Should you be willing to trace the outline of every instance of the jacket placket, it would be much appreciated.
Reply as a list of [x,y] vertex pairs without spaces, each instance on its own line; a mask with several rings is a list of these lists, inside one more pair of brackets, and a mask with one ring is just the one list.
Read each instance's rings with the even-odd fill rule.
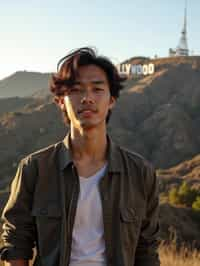
[[[72,234],[77,206],[80,187],[79,180],[76,169],[72,164],[72,174],[71,178],[67,177],[64,172],[61,176],[61,184],[60,182],[61,188],[62,207],[63,213],[63,219],[61,233],[61,247],[60,262],[59,266],[68,266],[70,262],[71,249],[72,243]],[[65,178],[67,178],[69,183],[67,184],[72,188],[71,190],[70,201],[66,203],[66,187]],[[68,211],[67,210],[67,206],[69,206]]]
[[108,173],[106,176],[102,178],[101,182],[99,184],[99,188],[102,204],[102,210],[104,229],[104,233],[106,253],[106,260],[107,264],[105,265],[109,266],[113,265],[113,253],[112,234],[112,209],[111,211],[108,195],[108,190],[105,188],[107,187],[106,182],[106,178],[108,178]]

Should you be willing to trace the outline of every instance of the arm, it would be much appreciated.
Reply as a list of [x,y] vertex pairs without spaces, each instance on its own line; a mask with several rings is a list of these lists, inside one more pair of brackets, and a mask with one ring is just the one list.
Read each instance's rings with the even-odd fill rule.
[[35,239],[35,226],[33,217],[31,215],[33,194],[34,192],[34,183],[37,172],[36,173],[36,168],[30,161],[30,157],[21,161],[18,168],[16,175],[12,183],[10,196],[8,201],[4,209],[2,217],[3,221],[3,229],[2,238],[3,246],[0,251],[1,259],[9,262],[6,263],[9,265],[28,265],[28,260],[33,257],[33,250]]
[[159,266],[160,262],[158,252],[158,247],[159,243],[158,239],[159,233],[159,223],[158,218],[159,206],[159,202],[158,181],[154,169],[150,166],[148,166],[145,171],[144,175],[145,179],[147,195],[147,201],[146,216],[142,223],[140,235],[138,243],[136,250],[135,261],[135,266]]

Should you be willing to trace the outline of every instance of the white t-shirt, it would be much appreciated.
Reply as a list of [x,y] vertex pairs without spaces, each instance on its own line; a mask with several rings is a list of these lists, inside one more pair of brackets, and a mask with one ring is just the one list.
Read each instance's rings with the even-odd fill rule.
[[99,191],[98,186],[99,181],[104,174],[106,170],[107,164],[96,173],[96,174],[92,176],[87,178],[79,177],[80,183],[80,191],[77,208],[76,212],[75,221],[72,234],[72,245],[70,262],[70,266],[79,266],[77,265],[86,266],[105,266],[106,264],[105,249],[104,232],[101,200]]

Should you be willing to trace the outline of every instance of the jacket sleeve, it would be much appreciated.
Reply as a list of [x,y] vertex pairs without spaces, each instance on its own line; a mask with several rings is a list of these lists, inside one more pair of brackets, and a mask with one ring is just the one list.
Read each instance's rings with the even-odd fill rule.
[[33,248],[35,244],[35,228],[34,219],[31,215],[33,194],[34,190],[34,184],[37,173],[36,167],[30,162],[30,158],[27,157],[21,161],[19,165],[14,179],[11,186],[11,190],[9,198],[7,203],[3,211],[2,217],[3,223],[3,228],[2,239],[3,245],[0,250],[1,259],[4,260],[24,259],[27,260],[33,258]]
[[145,181],[147,194],[146,198],[147,202],[146,212],[146,216],[142,223],[140,235],[138,243],[136,250],[135,259],[135,266],[159,266],[160,264],[159,256],[158,252],[159,240],[159,222],[158,218],[159,210],[159,202],[158,181],[155,172],[152,166],[148,165],[145,169],[144,174]]

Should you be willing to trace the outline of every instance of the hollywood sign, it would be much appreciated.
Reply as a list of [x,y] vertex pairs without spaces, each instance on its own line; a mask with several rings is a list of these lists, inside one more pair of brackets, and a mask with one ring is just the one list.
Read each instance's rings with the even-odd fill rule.
[[149,75],[154,73],[155,71],[155,67],[153,63],[148,63],[150,64],[143,64],[145,65],[138,64],[140,65],[123,64],[119,64],[117,67],[118,70],[120,74],[129,76],[132,75]]

